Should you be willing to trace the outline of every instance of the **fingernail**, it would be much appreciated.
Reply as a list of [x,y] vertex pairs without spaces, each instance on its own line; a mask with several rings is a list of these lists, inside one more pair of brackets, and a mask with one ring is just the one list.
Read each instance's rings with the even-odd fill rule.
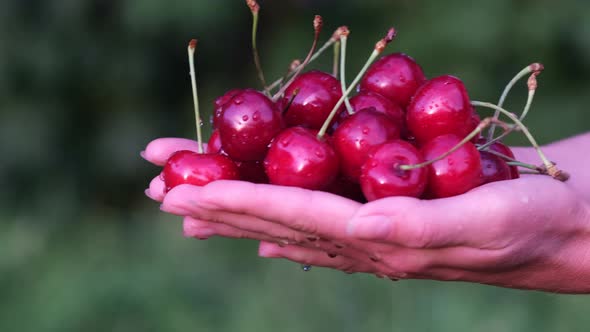
[[148,188],[146,189],[145,189],[144,193],[148,198],[153,199],[153,198],[150,194],[150,189]]
[[140,151],[140,157],[144,159],[145,160],[147,160],[146,155],[146,154],[145,150],[141,150],[143,151]]
[[164,203],[160,205],[160,209],[161,211],[181,216],[185,216],[190,215],[189,211],[183,208],[178,206],[174,206],[169,204]]
[[384,239],[388,237],[391,232],[392,228],[392,220],[385,216],[370,216],[368,217],[364,217],[353,220],[349,223],[347,231],[349,235],[351,235],[360,239],[369,240]]
[[277,250],[280,250],[276,244],[272,243],[261,243],[259,247],[258,255],[261,257],[268,258],[277,258],[281,256],[277,254]]
[[187,237],[203,239],[207,239],[217,234],[215,232],[213,229],[207,228],[199,228],[195,227],[195,228],[186,229],[185,227],[184,232],[184,236]]

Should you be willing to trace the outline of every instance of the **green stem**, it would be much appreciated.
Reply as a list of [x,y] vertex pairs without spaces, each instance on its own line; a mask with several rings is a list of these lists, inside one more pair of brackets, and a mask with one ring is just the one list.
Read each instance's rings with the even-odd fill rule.
[[527,114],[529,110],[531,105],[534,98],[535,92],[536,90],[533,89],[528,91],[528,96],[526,104],[522,113],[519,119],[521,121],[523,121]]
[[252,12],[253,21],[252,28],[252,48],[253,56],[258,76],[261,83],[267,94],[269,90],[266,87],[266,83],[263,71],[261,65],[258,51],[257,46],[257,33],[258,21],[259,17],[258,12]]
[[[341,37],[341,41],[340,68],[340,77],[341,87],[343,94],[346,90],[346,80],[345,76],[346,60],[346,58],[347,36],[345,35]],[[354,112],[349,100],[348,101],[348,97],[345,97],[344,101],[346,106],[347,111],[349,115],[352,115]]]
[[517,161],[507,161],[506,163],[510,166],[516,166],[520,167],[525,168],[536,171],[539,173],[539,167],[535,165],[525,163]]
[[335,78],[339,78],[339,67],[340,49],[340,43],[339,41],[333,44],[333,68],[332,73]]
[[190,73],[192,92],[193,96],[193,100],[195,115],[197,136],[198,148],[198,153],[202,154],[204,150],[203,148],[201,128],[201,123],[198,98],[195,71],[194,56],[197,42],[194,38],[189,44],[188,48],[188,52]]

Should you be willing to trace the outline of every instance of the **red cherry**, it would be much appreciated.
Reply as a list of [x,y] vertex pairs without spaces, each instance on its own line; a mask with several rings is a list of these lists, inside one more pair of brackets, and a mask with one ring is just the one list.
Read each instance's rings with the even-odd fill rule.
[[408,105],[412,97],[416,91],[426,80],[421,67],[410,57],[402,53],[395,53],[383,57],[374,63],[368,70],[360,84],[360,91],[368,90],[379,93],[404,108]]
[[265,169],[271,183],[279,185],[292,186],[315,190],[319,190],[323,189],[333,182],[338,174],[339,162],[337,155],[331,146],[324,140],[319,140],[316,136],[316,131],[310,129],[299,127],[291,127],[281,132],[272,142],[264,163]]
[[[354,111],[357,112],[363,109],[370,108],[372,107],[379,112],[383,113],[388,116],[397,123],[399,128],[403,128],[405,125],[405,112],[400,106],[379,94],[371,91],[362,91],[350,99],[350,103]],[[341,114],[347,114],[347,112],[341,112]]]
[[358,183],[354,183],[342,176],[338,176],[329,186],[324,189],[327,192],[356,201],[362,203],[366,202],[365,196],[364,196],[360,186]]
[[215,129],[211,134],[207,146],[207,153],[215,154],[216,153],[220,153],[222,150],[221,141],[219,133],[219,130]]
[[[509,147],[500,142],[495,142],[488,148],[494,151],[502,154],[513,159],[515,158],[514,154],[513,153]],[[510,169],[511,179],[516,179],[520,177],[519,171],[517,166],[510,165],[509,167]]]
[[464,138],[472,128],[472,116],[473,112],[467,92],[461,80],[452,76],[446,75],[434,78],[428,81],[418,89],[411,102],[408,107],[406,117],[408,129],[416,138],[422,144],[429,141],[435,137],[447,134],[454,134]]
[[363,166],[360,181],[363,192],[368,201],[371,201],[385,197],[392,196],[401,196],[420,197],[424,192],[427,182],[427,171],[425,167],[409,170],[401,170],[396,166],[418,164],[424,161],[422,155],[414,146],[407,142],[400,140],[395,140],[375,147],[371,152],[367,160]]
[[228,91],[223,95],[215,99],[213,105],[214,103],[214,111],[212,119],[212,125],[214,129],[218,127],[219,118],[221,117],[222,110],[224,105],[229,101],[238,93],[243,90],[239,89],[232,89]]
[[296,90],[299,90],[285,114],[285,120],[288,126],[301,126],[319,130],[342,95],[342,91],[340,83],[336,78],[327,73],[319,71],[310,71],[299,76],[293,81],[285,91],[281,104],[286,106]]
[[220,136],[223,150],[234,160],[245,161],[249,161],[262,160],[267,152],[269,144],[274,136],[282,129],[283,125],[280,114],[277,110],[275,105],[270,99],[260,92],[251,89],[247,89],[239,92],[224,105],[218,126]]
[[482,184],[498,181],[507,180],[511,179],[511,172],[510,168],[505,161],[501,158],[493,154],[484,151],[480,151],[480,155],[482,167]]
[[[428,191],[431,196],[435,198],[448,197],[458,195],[464,193],[481,184],[481,177],[482,167],[479,153],[474,144],[468,142],[448,156],[427,166],[428,170]],[[455,135],[449,134],[436,137],[425,145],[423,146],[422,151],[425,160],[431,160],[436,158],[445,153],[459,143],[463,139]]]
[[264,165],[263,161],[239,161],[235,162],[239,172],[241,180],[250,182],[255,183],[269,183],[268,177],[265,172]]
[[238,170],[235,164],[228,158],[222,155],[216,154],[201,154],[187,150],[182,150],[174,153],[168,160],[161,174],[165,184],[166,192],[179,185],[184,184],[190,184],[199,186],[203,186],[213,181],[225,179],[226,180],[239,180]]
[[346,118],[335,131],[332,139],[334,147],[341,161],[341,171],[344,176],[355,183],[359,182],[361,168],[367,158],[371,148],[387,141],[400,138],[400,129],[396,123],[384,114],[377,111],[373,108],[359,111]]

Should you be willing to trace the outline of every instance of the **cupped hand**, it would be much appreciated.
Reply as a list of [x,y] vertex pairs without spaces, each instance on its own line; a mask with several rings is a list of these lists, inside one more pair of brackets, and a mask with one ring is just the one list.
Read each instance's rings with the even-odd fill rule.
[[[434,200],[422,200],[400,197],[381,199],[364,205],[329,193],[294,188],[234,181],[218,181],[203,187],[185,185],[177,187],[164,196],[161,181],[154,179],[147,193],[156,200],[163,200],[162,210],[184,217],[185,235],[201,238],[220,236],[261,240],[259,254],[264,257],[286,258],[304,264],[329,267],[349,272],[366,272],[395,279],[410,278],[426,278],[440,280],[457,280],[528,289],[539,289],[563,292],[590,292],[589,210],[587,203],[565,184],[544,176],[524,176],[520,179],[491,183],[459,196]],[[164,139],[150,143],[144,154],[145,158],[159,165],[180,146],[191,149],[184,140]]]

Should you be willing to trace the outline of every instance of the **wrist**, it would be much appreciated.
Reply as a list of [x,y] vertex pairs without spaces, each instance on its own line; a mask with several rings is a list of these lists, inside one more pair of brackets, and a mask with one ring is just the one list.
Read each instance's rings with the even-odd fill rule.
[[569,281],[569,288],[572,293],[579,293],[590,294],[590,205],[583,203],[579,227],[572,239],[571,243],[566,250],[564,254],[566,268],[563,272],[567,273],[567,278]]

